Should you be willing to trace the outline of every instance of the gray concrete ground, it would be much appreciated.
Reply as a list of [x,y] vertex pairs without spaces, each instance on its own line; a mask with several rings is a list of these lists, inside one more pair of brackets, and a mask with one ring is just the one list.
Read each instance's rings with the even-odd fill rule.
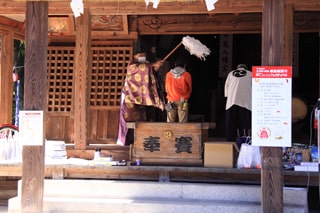
[[[317,187],[310,187],[309,190],[309,196],[308,194],[309,202],[309,212],[307,213],[319,213],[320,211],[319,191],[319,188]],[[0,204],[0,213],[8,213],[8,206],[1,206]]]
[[0,213],[7,213],[8,211],[8,207],[6,206],[0,206]]
[[[0,206],[0,213],[8,213],[8,207],[6,206]],[[319,213],[319,210],[317,209],[311,209],[310,208],[309,213]]]

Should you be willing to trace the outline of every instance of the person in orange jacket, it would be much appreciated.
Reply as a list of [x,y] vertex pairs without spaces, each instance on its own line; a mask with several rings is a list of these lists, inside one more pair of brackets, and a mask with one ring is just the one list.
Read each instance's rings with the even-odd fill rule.
[[166,75],[165,84],[165,90],[167,94],[167,99],[168,103],[166,104],[167,116],[167,122],[176,122],[178,117],[178,122],[188,122],[188,116],[189,106],[188,101],[192,92],[192,78],[190,73],[186,69],[186,60],[182,57],[178,57],[176,60],[174,65],[175,67],[169,71]]

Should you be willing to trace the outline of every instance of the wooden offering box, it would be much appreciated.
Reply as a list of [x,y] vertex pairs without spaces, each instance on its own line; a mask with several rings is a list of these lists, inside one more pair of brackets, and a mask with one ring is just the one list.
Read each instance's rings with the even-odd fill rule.
[[132,161],[140,160],[141,165],[147,164],[158,165],[202,165],[202,123],[166,123],[156,122],[158,123],[150,122],[137,122],[135,126],[135,134],[134,145],[132,151]]

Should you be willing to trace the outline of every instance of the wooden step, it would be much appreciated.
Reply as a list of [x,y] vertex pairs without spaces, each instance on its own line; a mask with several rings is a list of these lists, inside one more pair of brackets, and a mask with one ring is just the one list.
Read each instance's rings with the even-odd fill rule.
[[0,204],[1,206],[6,205],[8,205],[8,200],[13,197],[17,196],[18,183],[18,179],[17,179],[10,177],[1,177],[0,184]]

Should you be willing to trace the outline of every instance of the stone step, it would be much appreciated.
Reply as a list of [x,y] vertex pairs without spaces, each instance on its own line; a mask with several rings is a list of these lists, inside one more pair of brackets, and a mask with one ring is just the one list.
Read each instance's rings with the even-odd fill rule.
[[[231,202],[227,201],[223,202],[219,201],[186,200],[170,199],[153,199],[155,198],[125,199],[104,198],[84,197],[81,198],[77,197],[45,197],[44,200],[43,213],[117,213],[189,213],[195,213],[234,212],[240,213],[245,212],[261,212],[261,208],[259,203],[243,202]],[[8,213],[14,213],[21,211],[13,208],[9,205]],[[13,200],[17,204],[19,201],[18,196],[9,202],[9,204],[13,204]],[[294,213],[299,211],[290,211]]]
[[[253,212],[261,212],[261,190],[260,186],[254,185],[240,185],[218,184],[165,182],[132,181],[88,180],[45,180],[44,193],[44,212],[89,212],[93,213],[106,212],[120,213],[147,212],[172,212],[176,213],[183,212]],[[284,212],[307,212],[308,208],[307,195],[307,190],[300,188],[289,188],[285,187],[283,192],[284,202]],[[18,196],[9,200],[9,213],[18,212],[20,208],[20,183],[19,185]]]
[[[156,199],[152,198],[136,199],[123,199],[105,198],[83,197],[45,197],[44,200],[43,213],[111,213],[167,213],[213,213],[222,213],[220,212],[229,213],[235,213],[233,212],[242,213],[261,213],[261,208],[260,203],[252,202],[211,200],[209,201],[200,200]],[[305,207],[298,205],[284,205],[284,213],[306,213],[309,211]],[[16,197],[10,200],[8,212],[13,213],[20,212],[20,208],[11,208],[12,204],[19,205],[20,200]]]

